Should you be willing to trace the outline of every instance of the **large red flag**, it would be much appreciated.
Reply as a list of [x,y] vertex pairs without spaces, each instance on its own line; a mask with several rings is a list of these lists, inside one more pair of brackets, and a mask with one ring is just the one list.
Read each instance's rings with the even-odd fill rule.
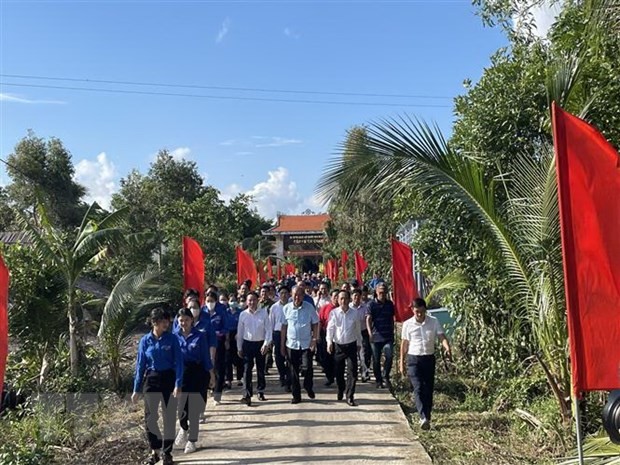
[[0,400],[2,397],[2,393],[6,366],[8,354],[8,306],[9,284],[9,271],[4,262],[1,255],[0,258]]
[[363,286],[363,274],[368,267],[368,263],[364,259],[361,254],[357,251],[354,252],[355,269],[356,275],[356,279],[358,282],[359,286]]
[[348,278],[347,265],[348,257],[348,253],[344,250],[342,250],[341,255],[341,265],[342,271],[343,281],[346,281]]
[[253,259],[249,253],[245,251],[239,246],[236,247],[237,271],[237,284],[239,285],[245,281],[249,279],[252,283],[252,289],[256,287],[258,281],[258,277],[255,263]]
[[184,290],[190,289],[194,289],[198,291],[200,296],[200,300],[202,303],[204,291],[204,255],[201,247],[197,241],[187,236],[183,236],[183,281]]
[[619,155],[597,130],[580,119],[564,111],[553,103],[553,127],[555,148],[557,157],[556,167],[558,184],[568,326],[573,389],[578,397],[583,391],[620,389],[620,353],[617,349],[620,343],[620,204],[618,200],[620,189]]
[[276,262],[277,270],[277,280],[280,281],[282,280],[282,275],[281,264],[277,263]]
[[413,273],[413,256],[411,247],[392,238],[391,244],[392,258],[392,267],[393,299],[396,313],[395,318],[397,322],[402,322],[413,316],[412,308],[412,302],[418,295],[415,279]]

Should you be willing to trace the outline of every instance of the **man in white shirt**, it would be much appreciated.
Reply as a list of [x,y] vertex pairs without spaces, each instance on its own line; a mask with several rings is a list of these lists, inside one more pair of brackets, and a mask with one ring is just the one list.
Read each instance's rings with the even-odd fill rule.
[[290,291],[288,287],[284,286],[280,286],[278,289],[279,299],[276,303],[272,305],[270,310],[269,315],[273,330],[274,355],[277,369],[279,374],[280,386],[286,388],[286,390],[290,392],[290,381],[288,375],[288,368],[286,359],[281,350],[281,335],[282,325],[286,323],[284,316],[284,308],[289,302]]
[[405,375],[405,355],[407,358],[406,362],[407,374],[413,387],[416,407],[420,417],[420,427],[425,430],[430,429],[431,413],[433,402],[433,396],[435,369],[436,362],[434,353],[436,339],[439,339],[449,358],[451,358],[451,349],[441,324],[434,316],[427,315],[426,302],[421,298],[416,298],[413,303],[414,316],[403,323],[402,332],[399,367],[401,374]]
[[[345,393],[348,406],[358,406],[354,398],[358,366],[357,361],[357,356],[362,344],[361,327],[359,315],[349,307],[350,299],[350,293],[346,290],[341,290],[338,295],[339,307],[333,310],[330,315],[327,327],[327,349],[330,354],[334,354],[335,373],[338,389],[337,399],[342,400]],[[347,374],[345,383],[345,365]]]
[[304,387],[309,398],[314,399],[315,395],[313,388],[313,374],[312,357],[316,349],[319,321],[316,310],[313,305],[304,300],[304,291],[303,287],[295,286],[293,290],[293,301],[284,307],[284,321],[281,331],[281,353],[288,358],[290,369],[289,377],[291,381],[293,398],[291,402],[295,404],[301,402],[300,372],[303,365],[305,366],[304,381]]
[[355,289],[352,293],[352,300],[349,307],[358,314],[360,320],[362,339],[362,348],[359,353],[359,364],[361,377],[361,381],[366,383],[370,378],[370,370],[372,359],[372,353],[366,326],[366,319],[368,308],[368,304],[362,301],[362,291],[359,289]]
[[272,341],[272,328],[266,308],[258,309],[258,295],[254,292],[250,292],[247,297],[247,309],[240,314],[237,330],[237,345],[239,357],[244,360],[244,395],[240,400],[250,406],[253,393],[252,372],[256,363],[258,381],[257,385],[258,397],[259,401],[265,401],[264,391],[266,386],[265,375],[265,356]]

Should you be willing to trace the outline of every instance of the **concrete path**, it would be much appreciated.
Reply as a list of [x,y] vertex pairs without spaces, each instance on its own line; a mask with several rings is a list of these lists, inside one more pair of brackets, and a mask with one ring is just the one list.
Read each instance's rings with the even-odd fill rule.
[[267,402],[259,402],[255,395],[251,408],[239,402],[242,388],[236,387],[224,393],[221,405],[216,407],[209,398],[207,409],[207,423],[201,426],[197,452],[185,456],[182,450],[174,450],[175,464],[199,465],[204,464],[365,464],[395,464],[430,465],[431,460],[412,432],[396,400],[385,389],[379,390],[369,383],[358,383],[356,397],[359,407],[350,407],[344,402],[336,402],[336,387],[323,387],[324,378],[320,375],[315,378],[316,399],[310,401],[303,391],[301,404],[290,404],[291,395],[282,391],[275,377],[270,375],[266,392]]

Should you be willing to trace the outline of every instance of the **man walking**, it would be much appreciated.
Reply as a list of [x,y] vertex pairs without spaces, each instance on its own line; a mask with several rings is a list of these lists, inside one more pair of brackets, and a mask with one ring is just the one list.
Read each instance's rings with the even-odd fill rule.
[[413,388],[416,407],[420,417],[420,425],[423,430],[430,430],[431,413],[433,402],[434,379],[436,362],[434,353],[436,337],[440,340],[449,358],[451,358],[451,349],[441,324],[434,316],[427,315],[426,302],[421,298],[416,298],[413,303],[414,316],[403,323],[399,367],[401,374],[405,375],[405,368]]
[[282,327],[286,322],[284,315],[284,308],[289,302],[290,291],[288,287],[284,286],[278,287],[279,300],[271,306],[269,316],[273,330],[274,357],[279,376],[280,386],[285,388],[290,392],[290,384],[287,363],[286,351],[282,351],[281,339]]
[[327,338],[326,340],[327,326],[331,312],[338,307],[338,290],[332,290],[330,294],[330,302],[322,307],[319,311],[320,333],[320,344],[318,353],[319,357],[319,362],[323,369],[326,379],[325,386],[331,386],[334,381],[334,366],[333,355],[327,351]]
[[293,302],[287,304],[284,308],[284,321],[281,331],[281,353],[287,357],[289,362],[289,374],[293,397],[291,403],[296,404],[301,401],[300,371],[303,364],[305,368],[304,381],[304,387],[310,399],[315,399],[313,388],[313,374],[312,357],[317,345],[319,320],[316,310],[311,304],[304,300],[304,288],[297,286],[293,290]]
[[352,293],[351,310],[356,312],[360,319],[362,342],[362,348],[359,354],[361,381],[366,383],[370,378],[370,369],[372,361],[372,351],[368,331],[366,325],[366,318],[368,311],[368,304],[362,300],[362,291],[359,289],[355,289]]
[[[338,293],[339,307],[332,311],[328,322],[327,333],[328,352],[334,355],[336,381],[338,388],[337,400],[342,400],[345,395],[348,406],[358,406],[354,399],[358,366],[357,361],[357,355],[362,343],[360,319],[358,314],[349,307],[350,299],[350,291],[343,290]],[[346,367],[346,385],[345,382],[345,365]]]
[[[373,354],[373,370],[377,388],[390,387],[390,375],[392,366],[393,354],[394,332],[394,321],[395,309],[392,301],[388,299],[387,294],[388,289],[386,284],[382,282],[378,284],[375,290],[375,299],[370,303],[366,322]],[[385,362],[383,370],[381,366],[381,358],[383,354],[385,357]]]
[[252,373],[255,363],[257,368],[257,375],[258,381],[257,385],[258,397],[259,401],[266,401],[264,391],[266,386],[265,375],[265,355],[271,343],[272,333],[272,329],[267,312],[264,308],[258,310],[258,295],[254,292],[250,292],[247,297],[247,309],[242,312],[239,317],[239,322],[237,330],[237,342],[238,354],[244,361],[244,396],[240,399],[249,406],[251,405],[251,398],[253,394]]

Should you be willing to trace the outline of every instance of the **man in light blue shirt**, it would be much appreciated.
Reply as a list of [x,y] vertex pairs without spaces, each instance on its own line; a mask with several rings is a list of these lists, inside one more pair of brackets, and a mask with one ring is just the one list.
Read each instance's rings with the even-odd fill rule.
[[304,379],[304,386],[309,398],[314,399],[312,358],[316,348],[318,333],[318,315],[313,305],[304,300],[305,293],[303,287],[297,285],[293,290],[293,301],[284,307],[284,322],[281,328],[281,353],[289,360],[291,386],[293,398],[291,403],[296,404],[301,402],[300,370],[302,363],[306,368]]

